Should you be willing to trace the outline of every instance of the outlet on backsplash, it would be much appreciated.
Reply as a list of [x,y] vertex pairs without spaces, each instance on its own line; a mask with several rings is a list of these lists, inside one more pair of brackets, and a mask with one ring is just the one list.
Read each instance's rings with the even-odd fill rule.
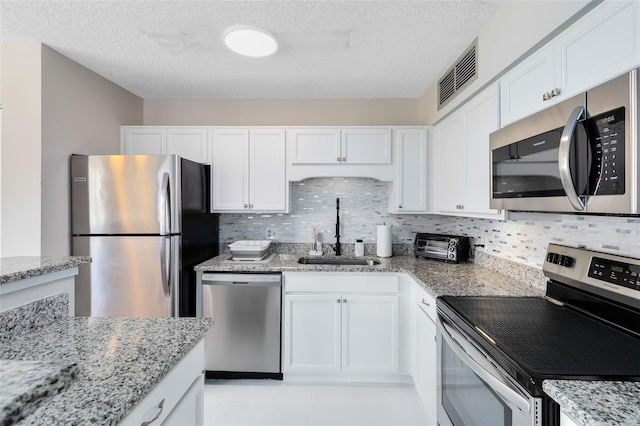
[[275,237],[275,230],[271,228],[266,228],[266,230],[265,237],[268,239],[274,239]]

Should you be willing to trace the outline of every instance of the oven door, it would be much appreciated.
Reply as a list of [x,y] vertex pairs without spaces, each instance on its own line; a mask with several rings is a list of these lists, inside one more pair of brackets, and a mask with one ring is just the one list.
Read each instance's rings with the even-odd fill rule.
[[490,357],[466,336],[442,313],[438,311],[437,337],[438,349],[437,361],[438,365],[437,387],[438,395],[437,419],[440,426],[503,425],[540,425],[542,398],[535,398],[509,378],[505,371],[490,361]]

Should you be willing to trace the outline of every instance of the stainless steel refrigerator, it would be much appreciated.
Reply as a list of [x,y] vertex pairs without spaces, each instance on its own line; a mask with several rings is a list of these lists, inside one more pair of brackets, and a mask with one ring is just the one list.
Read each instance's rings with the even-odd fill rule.
[[210,212],[210,166],[190,161],[174,155],[72,155],[70,160],[72,255],[92,256],[92,264],[81,266],[76,282],[76,316],[148,317],[195,316],[195,265],[218,254],[218,216]]

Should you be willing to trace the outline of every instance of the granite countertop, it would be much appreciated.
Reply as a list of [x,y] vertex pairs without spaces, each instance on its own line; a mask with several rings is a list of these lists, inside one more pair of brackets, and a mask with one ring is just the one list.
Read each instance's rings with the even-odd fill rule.
[[415,279],[434,297],[450,295],[481,296],[485,295],[514,296],[544,296],[544,280],[541,285],[539,276],[526,281],[515,278],[527,277],[529,267],[523,266],[526,271],[522,272],[517,264],[513,263],[512,277],[475,263],[465,263],[457,264],[408,256],[397,256],[386,258],[378,258],[374,256],[365,256],[364,259],[375,259],[380,261],[380,265],[368,266],[320,265],[298,264],[299,255],[289,254],[275,254],[269,262],[265,263],[250,264],[231,261],[226,253],[195,266],[195,271],[224,272],[376,272],[406,273]]
[[45,256],[19,256],[17,257],[6,257],[0,258],[0,285],[12,282],[72,268],[76,267],[83,264],[91,263],[91,258],[82,256],[51,257]]
[[[529,267],[476,252],[476,263],[455,264],[418,258],[411,256],[396,256],[388,258],[378,258],[374,256],[365,256],[365,258],[380,260],[380,265],[370,266],[307,265],[297,263],[300,254],[275,254],[270,262],[259,264],[241,264],[229,260],[229,255],[221,255],[196,266],[196,271],[237,272],[321,272],[393,272],[406,273],[416,280],[428,292],[435,297],[448,295],[461,296],[529,296],[540,297],[545,294],[546,280],[542,272]],[[640,424],[640,382],[619,382],[564,380],[545,380],[543,384],[544,391],[560,405],[565,413],[584,425],[632,425]]]
[[590,381],[568,380],[544,380],[543,385],[543,390],[560,405],[563,412],[583,426],[597,425],[640,425],[640,382]]
[[[213,323],[212,319],[184,318],[110,318],[64,317],[68,295],[58,295],[0,314],[0,358],[6,362],[23,362],[23,376],[51,384],[41,398],[35,398],[32,392],[43,392],[39,386],[15,386],[13,395],[5,394],[9,378],[3,376],[0,412],[0,423],[10,424],[23,418],[22,425],[80,424],[114,425],[124,419],[164,377],[203,337]],[[31,320],[34,312],[43,312],[49,322]],[[60,381],[66,381],[64,389],[55,387],[56,375]],[[20,406],[7,409],[5,403],[16,403]]]

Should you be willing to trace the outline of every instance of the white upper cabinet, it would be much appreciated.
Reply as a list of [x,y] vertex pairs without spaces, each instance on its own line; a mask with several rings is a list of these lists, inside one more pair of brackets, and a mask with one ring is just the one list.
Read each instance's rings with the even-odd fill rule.
[[341,162],[348,164],[391,164],[391,129],[369,129],[361,128],[359,129],[343,129],[341,133]]
[[437,152],[435,165],[437,172],[436,208],[439,213],[474,217],[504,218],[504,212],[489,208],[491,185],[489,134],[498,129],[498,109],[496,87],[489,87],[467,103],[450,117],[436,126]]
[[192,127],[188,126],[182,127],[124,126],[121,129],[121,154],[175,154],[187,159],[201,163],[211,163],[210,154],[210,142],[208,138],[208,127]]
[[213,175],[212,211],[217,212],[245,212],[249,211],[270,212],[284,212],[288,210],[288,186],[286,181],[285,146],[285,132],[281,129],[263,129],[222,128],[211,130],[213,145]]
[[165,127],[137,126],[121,127],[121,154],[167,154],[167,132]]
[[389,196],[389,213],[427,213],[427,131],[424,127],[414,129],[395,129],[395,156],[396,162],[395,167],[396,174]]
[[391,164],[391,130],[374,128],[351,128],[347,129],[323,128],[311,128],[309,129],[292,129],[287,131],[287,139],[289,140],[292,164]]
[[287,138],[290,149],[290,162],[294,164],[339,164],[341,161],[341,135],[339,129],[295,129],[287,131]]
[[590,12],[550,42],[507,73],[500,81],[501,95],[501,122],[504,126],[595,86],[640,65],[640,1],[604,1]]
[[205,127],[171,127],[167,129],[167,154],[176,154],[182,157],[196,162],[209,164],[211,161],[209,153],[210,147],[210,143],[208,137],[208,129]]

